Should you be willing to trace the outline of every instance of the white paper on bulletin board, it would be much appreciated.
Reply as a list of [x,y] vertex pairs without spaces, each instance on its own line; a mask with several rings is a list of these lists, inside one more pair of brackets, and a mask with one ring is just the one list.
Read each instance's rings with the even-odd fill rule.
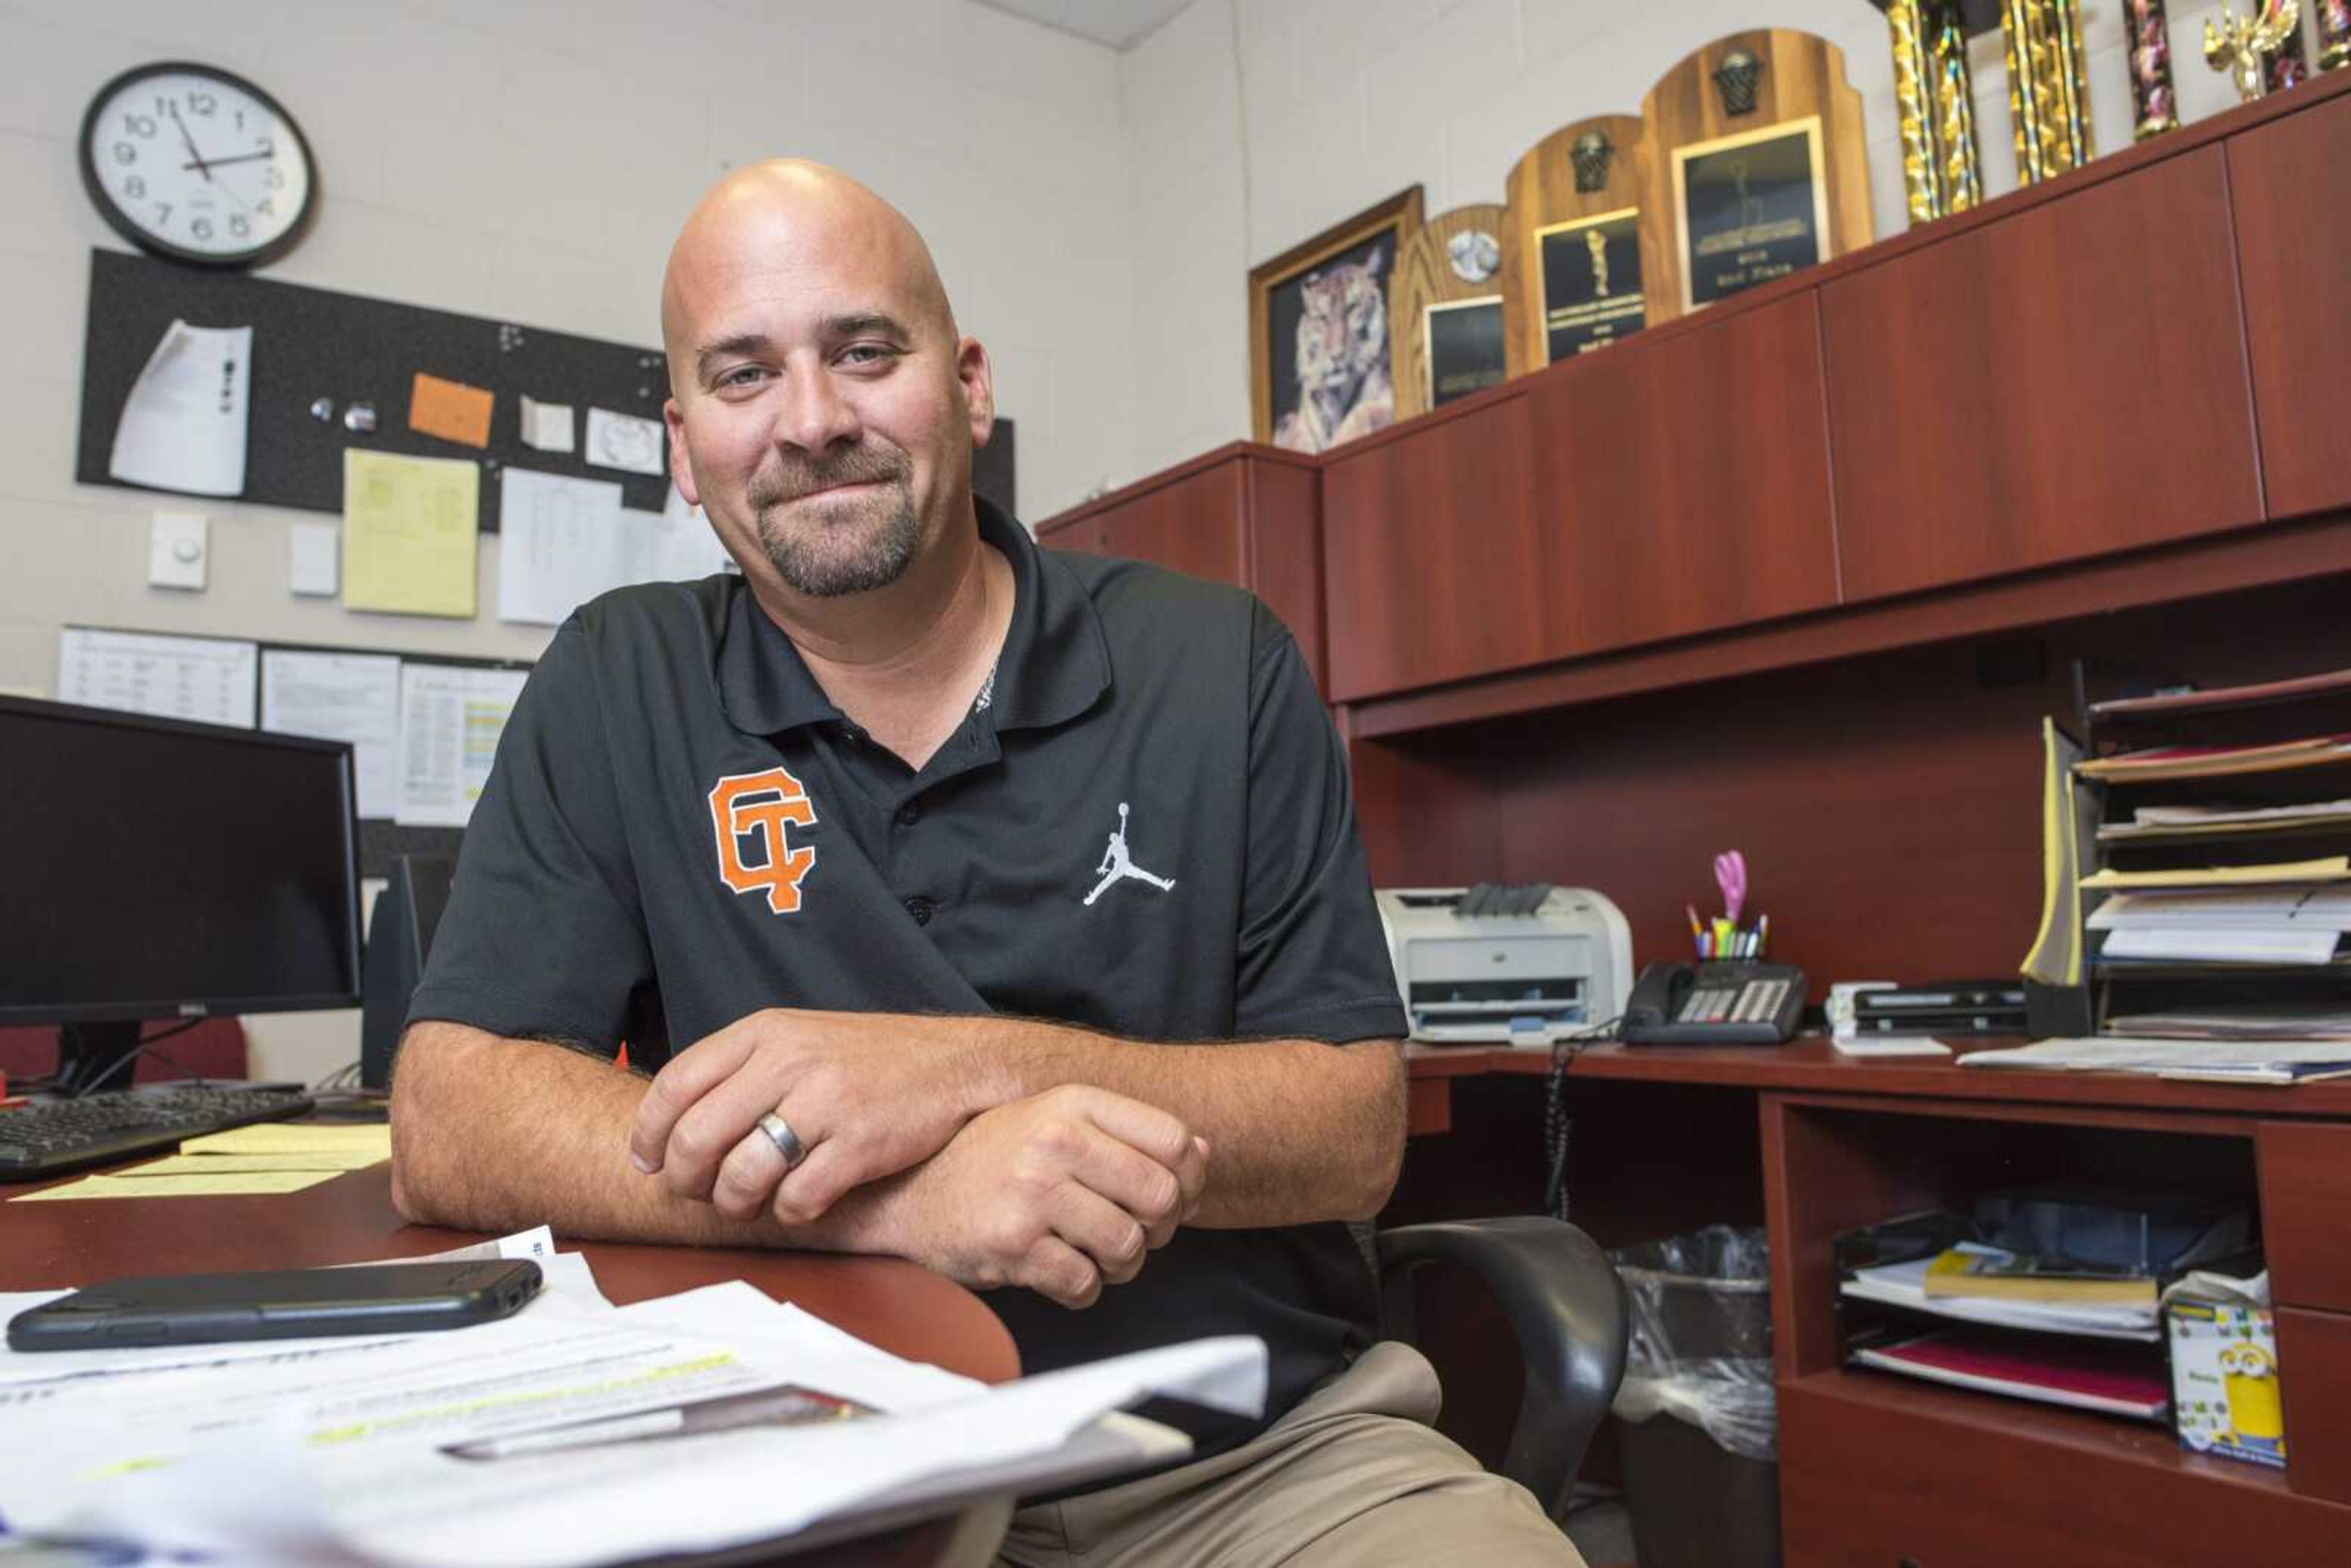
[[399,793],[400,658],[391,655],[268,649],[261,656],[261,727],[266,730],[350,743],[353,747],[358,816],[364,818],[392,817]]
[[257,644],[250,641],[67,628],[60,632],[57,685],[57,701],[147,715],[251,728],[255,725]]
[[399,777],[394,819],[399,825],[465,827],[489,775],[499,738],[528,672],[403,662],[401,667]]

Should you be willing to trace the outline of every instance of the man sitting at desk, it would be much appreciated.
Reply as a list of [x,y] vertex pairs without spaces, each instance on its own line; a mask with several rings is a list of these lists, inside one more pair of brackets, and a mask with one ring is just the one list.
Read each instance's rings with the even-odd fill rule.
[[1381,1208],[1402,1159],[1405,1032],[1332,729],[1290,635],[1251,596],[1133,563],[1045,553],[969,485],[994,414],[988,355],[958,331],[925,245],[901,214],[838,172],[789,161],[739,172],[707,194],[674,247],[663,292],[673,476],[706,514],[745,575],[620,591],[584,607],[555,634],[506,731],[413,1009],[394,1082],[395,1201],[410,1218],[488,1230],[545,1219],[574,1237],[895,1253],[986,1290],[1032,1372],[1209,1333],[1253,1333],[1270,1347],[1270,1428],[1166,1473],[1019,1513],[1003,1552],[1018,1563],[1392,1563],[1468,1552],[1483,1561],[1575,1562],[1533,1500],[1433,1432],[1434,1374],[1401,1345],[1366,1353],[1374,1284],[1343,1225]]

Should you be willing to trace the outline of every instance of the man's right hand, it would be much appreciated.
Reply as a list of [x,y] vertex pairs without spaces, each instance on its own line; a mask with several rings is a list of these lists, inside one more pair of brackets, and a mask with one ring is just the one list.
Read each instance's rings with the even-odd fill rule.
[[1153,1106],[1092,1087],[1068,1085],[997,1107],[973,1119],[930,1161],[885,1185],[902,1186],[892,1249],[972,1287],[1024,1286],[1072,1309],[1092,1305],[1105,1284],[1123,1283],[1137,1275],[1148,1251],[1165,1244],[1198,1207],[1209,1147],[1176,1118]]

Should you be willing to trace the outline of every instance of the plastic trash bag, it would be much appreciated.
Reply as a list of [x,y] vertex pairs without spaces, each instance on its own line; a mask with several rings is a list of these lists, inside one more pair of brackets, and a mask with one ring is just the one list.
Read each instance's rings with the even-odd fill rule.
[[1687,1235],[1625,1249],[1612,1254],[1626,1289],[1631,1322],[1627,1371],[1612,1409],[1623,1419],[1641,1422],[1664,1414],[1698,1427],[1727,1452],[1768,1463],[1776,1458],[1776,1405],[1770,1326],[1767,1244],[1763,1231],[1717,1225]]

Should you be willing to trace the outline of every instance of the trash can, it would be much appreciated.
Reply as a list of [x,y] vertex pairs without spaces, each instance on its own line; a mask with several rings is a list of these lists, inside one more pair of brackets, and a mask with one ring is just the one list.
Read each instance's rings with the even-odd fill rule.
[[1614,1404],[1628,1511],[1639,1568],[1776,1568],[1781,1560],[1767,1245],[1763,1231],[1713,1225],[1691,1234],[1621,1249],[1613,1255],[1628,1295],[1632,1322],[1626,1373]]

